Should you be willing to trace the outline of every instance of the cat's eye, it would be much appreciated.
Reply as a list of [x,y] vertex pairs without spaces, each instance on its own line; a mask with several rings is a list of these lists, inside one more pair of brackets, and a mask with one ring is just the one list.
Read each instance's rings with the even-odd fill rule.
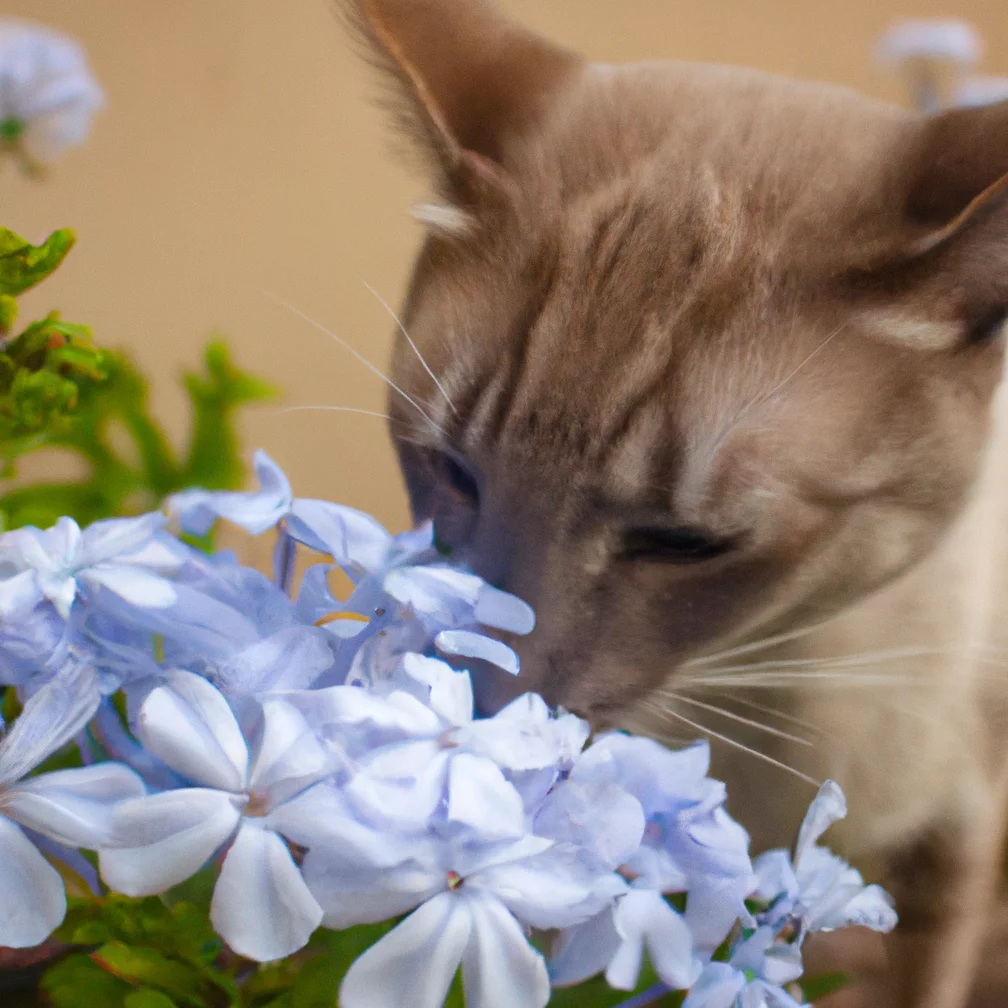
[[684,526],[671,528],[653,527],[642,527],[630,529],[624,534],[622,554],[624,559],[681,564],[697,563],[722,555],[732,547],[732,540],[715,537],[699,529]]
[[465,464],[451,454],[444,452],[435,452],[435,461],[445,482],[461,498],[474,507],[478,505],[480,497],[480,490],[475,476]]

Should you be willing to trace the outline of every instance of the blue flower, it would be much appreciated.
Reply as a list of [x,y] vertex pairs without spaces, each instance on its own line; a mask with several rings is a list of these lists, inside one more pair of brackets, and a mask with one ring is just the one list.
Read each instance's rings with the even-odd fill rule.
[[852,924],[883,932],[891,931],[897,923],[897,917],[887,893],[877,885],[866,885],[860,873],[824,847],[815,843],[829,827],[847,815],[845,796],[836,782],[827,781],[821,788],[809,809],[800,831],[793,858],[785,850],[767,852],[755,860],[758,885],[754,895],[768,904],[767,910],[757,916],[757,921],[779,927],[787,925],[796,930],[800,940],[809,932],[828,931]]
[[140,797],[119,806],[115,814],[115,841],[100,852],[102,877],[116,890],[134,896],[157,894],[193,875],[222,845],[227,847],[211,906],[211,919],[217,932],[240,954],[262,962],[285,957],[303,946],[322,919],[322,911],[305,884],[284,838],[295,834],[300,818],[297,798],[331,773],[330,757],[295,709],[276,700],[263,704],[261,723],[252,729],[258,741],[253,754],[225,697],[199,675],[178,670],[148,696],[141,708],[135,732],[148,750],[196,786]]
[[100,699],[94,675],[75,666],[64,669],[31,697],[0,743],[0,859],[5,867],[0,875],[0,945],[17,948],[38,945],[64,920],[66,901],[62,879],[24,832],[25,828],[59,844],[75,847],[97,848],[114,839],[112,810],[115,804],[144,792],[143,782],[129,769],[113,762],[29,777],[31,771],[85,727]]
[[44,601],[50,602],[65,620],[80,591],[95,593],[105,588],[129,606],[164,607],[173,604],[176,596],[171,584],[159,575],[167,568],[171,571],[176,565],[173,555],[150,548],[155,533],[165,524],[162,515],[150,514],[138,518],[116,519],[94,523],[83,532],[72,518],[62,518],[49,530],[27,527],[0,535],[0,579],[4,582],[0,602],[8,618],[27,612]]

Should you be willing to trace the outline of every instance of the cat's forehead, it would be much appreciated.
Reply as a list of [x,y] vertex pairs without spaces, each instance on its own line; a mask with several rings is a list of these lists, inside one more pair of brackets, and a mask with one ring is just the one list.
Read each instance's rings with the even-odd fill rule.
[[[479,229],[453,253],[435,241],[417,274],[410,320],[460,412],[441,416],[458,448],[494,464],[515,451],[509,471],[550,474],[571,485],[585,477],[629,496],[671,474],[684,502],[729,496],[725,481],[773,482],[767,458],[800,463],[802,435],[818,424],[871,413],[857,394],[899,365],[893,353],[859,337],[850,306],[822,295],[830,277],[876,237],[892,230],[901,208],[890,166],[906,116],[836,89],[801,86],[743,71],[662,65],[599,73],[557,109],[537,141],[514,156],[516,211],[501,227]],[[833,383],[817,395],[808,361],[817,355]],[[827,433],[831,446],[843,451],[840,421]],[[817,411],[813,423],[803,422],[803,410]]]

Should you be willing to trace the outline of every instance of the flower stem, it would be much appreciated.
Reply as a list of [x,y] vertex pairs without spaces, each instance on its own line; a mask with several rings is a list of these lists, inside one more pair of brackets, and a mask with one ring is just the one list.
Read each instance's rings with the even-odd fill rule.
[[280,590],[289,595],[293,579],[296,548],[296,541],[288,535],[282,523],[277,530],[278,538],[276,544],[273,558],[275,583]]

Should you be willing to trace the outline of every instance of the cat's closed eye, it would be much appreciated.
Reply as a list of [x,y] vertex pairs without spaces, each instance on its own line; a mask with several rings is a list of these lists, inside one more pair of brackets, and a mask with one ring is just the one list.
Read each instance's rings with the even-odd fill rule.
[[630,529],[624,533],[621,554],[622,559],[677,564],[697,563],[723,555],[733,547],[735,540],[716,537],[700,529],[683,526],[670,528],[652,527],[639,527]]
[[478,508],[480,501],[480,491],[477,478],[468,466],[451,453],[433,449],[429,454],[430,461],[441,481],[466,505],[473,508]]

